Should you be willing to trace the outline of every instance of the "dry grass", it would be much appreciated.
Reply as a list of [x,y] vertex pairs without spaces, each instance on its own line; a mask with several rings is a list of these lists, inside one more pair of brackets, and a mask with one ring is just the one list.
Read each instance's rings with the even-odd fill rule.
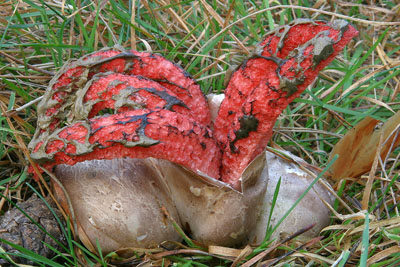
[[[230,71],[248,55],[269,29],[297,18],[330,19],[341,18],[349,20],[361,33],[319,77],[301,98],[296,100],[278,119],[272,144],[291,151],[318,167],[325,167],[332,148],[347,131],[368,115],[386,121],[400,106],[400,5],[390,1],[366,1],[370,4],[333,1],[278,1],[181,1],[166,0],[144,1],[69,1],[9,0],[0,2],[0,107],[0,193],[18,203],[33,193],[26,183],[32,183],[25,170],[30,158],[26,146],[35,130],[36,104],[52,76],[66,61],[103,47],[115,45],[156,52],[181,65],[199,81],[204,92],[223,92],[225,79]],[[308,241],[293,239],[267,250],[247,247],[232,256],[229,249],[205,251],[188,248],[175,251],[137,251],[137,256],[147,255],[146,260],[164,266],[175,262],[187,266],[228,266],[234,263],[243,263],[259,255],[259,266],[267,266],[272,263],[277,266],[293,265],[306,266],[400,266],[399,235],[400,231],[399,200],[399,149],[394,149],[390,156],[373,165],[370,171],[360,177],[344,179],[334,185],[340,198],[335,203],[331,225],[321,233],[324,238]],[[10,204],[2,198],[0,205],[2,213],[10,208]],[[363,200],[367,183],[370,191],[366,205]],[[49,194],[39,185],[34,185],[45,195]],[[98,260],[103,263],[109,259]]]

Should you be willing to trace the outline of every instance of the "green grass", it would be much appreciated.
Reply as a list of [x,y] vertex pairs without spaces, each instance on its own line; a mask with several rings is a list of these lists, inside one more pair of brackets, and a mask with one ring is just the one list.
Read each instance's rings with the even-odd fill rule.
[[[224,91],[224,77],[246,58],[255,46],[269,30],[297,18],[333,19],[332,9],[355,25],[360,34],[320,75],[311,88],[286,109],[277,121],[272,143],[290,151],[322,169],[329,166],[328,159],[332,148],[349,129],[367,116],[385,120],[400,108],[400,99],[398,95],[400,75],[400,44],[399,25],[394,26],[390,18],[400,11],[393,1],[376,1],[376,6],[366,5],[364,1],[358,1],[354,4],[331,1],[326,2],[302,0],[297,1],[235,0],[222,5],[220,1],[195,1],[135,1],[135,24],[131,23],[132,1],[66,1],[64,6],[55,2],[36,0],[4,0],[0,5],[0,106],[9,113],[0,115],[0,193],[11,200],[26,198],[32,193],[39,194],[40,188],[27,174],[26,148],[36,128],[36,103],[21,109],[17,109],[42,95],[53,73],[57,72],[66,62],[103,47],[117,45],[142,51],[150,49],[179,64],[198,80],[204,93]],[[331,224],[355,227],[364,225],[364,231],[351,234],[344,228],[322,232],[324,239],[301,251],[318,254],[323,258],[307,257],[296,254],[280,259],[280,263],[286,263],[314,266],[330,266],[324,258],[343,266],[350,264],[363,266],[367,263],[377,266],[397,266],[399,252],[387,255],[376,262],[367,262],[375,255],[396,245],[398,233],[394,225],[387,225],[381,232],[372,230],[373,221],[362,218],[343,220],[334,217]],[[386,168],[377,172],[375,176],[385,178],[374,182],[369,212],[379,221],[398,216],[398,175],[399,167],[397,149],[386,162]],[[55,259],[44,259],[14,244],[21,254],[42,266],[75,265],[82,264],[106,266],[116,255],[96,255],[74,239],[68,226],[64,234],[68,244],[64,251],[57,251]],[[350,210],[337,200],[334,207],[338,213],[344,215],[358,212],[357,202],[361,202],[366,179],[362,178],[358,180],[349,180],[335,186],[339,194]],[[233,262],[213,255],[178,254],[165,257],[159,264],[175,263],[179,266],[229,266]],[[296,241],[292,240],[273,250],[272,256],[295,247]],[[14,206],[7,200],[1,208],[1,214]],[[256,250],[248,260],[272,245],[266,240],[265,247]],[[188,245],[196,250],[196,245],[188,239]],[[137,251],[136,256],[140,259],[145,253]],[[279,1],[281,5],[297,5],[292,7],[278,7]],[[369,22],[372,13],[377,23]],[[0,257],[8,257],[4,252],[0,252]],[[136,35],[130,36],[132,28]]]

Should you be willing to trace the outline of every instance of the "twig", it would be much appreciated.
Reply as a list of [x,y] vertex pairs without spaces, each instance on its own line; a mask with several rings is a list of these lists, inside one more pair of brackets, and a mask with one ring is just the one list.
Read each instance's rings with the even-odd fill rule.
[[[2,197],[0,201],[0,211],[1,211],[6,200],[6,198]],[[2,194],[5,196],[7,196],[9,192],[9,185],[7,184],[5,192]]]
[[380,136],[380,137],[376,153],[369,175],[363,194],[363,197],[361,202],[361,206],[363,210],[367,210],[368,208],[369,201],[373,183],[375,176],[376,171],[378,164],[383,144],[383,132]]
[[131,40],[131,49],[136,50],[136,38],[135,27],[133,26],[136,26],[135,18],[136,16],[136,9],[135,2],[137,1],[132,1],[131,8],[131,21],[130,21],[132,25],[130,27],[130,31],[131,37],[130,42]]
[[7,111],[3,114],[1,115],[6,116],[12,116],[16,114],[14,113],[21,111],[30,106],[40,101],[43,97],[43,95],[31,101],[16,109],[9,110]]
[[38,102],[43,98],[43,95],[31,101],[16,109],[14,110],[18,112]]

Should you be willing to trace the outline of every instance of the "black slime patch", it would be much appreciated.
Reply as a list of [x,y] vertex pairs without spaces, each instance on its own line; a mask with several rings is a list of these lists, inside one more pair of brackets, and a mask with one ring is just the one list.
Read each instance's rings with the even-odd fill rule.
[[230,143],[230,148],[233,153],[234,153],[238,152],[234,145],[235,142],[241,139],[246,138],[248,137],[250,132],[257,131],[258,126],[259,122],[257,118],[252,115],[245,115],[238,119],[240,124],[240,129],[234,132],[235,134],[235,139],[231,142]]
[[164,108],[168,110],[171,110],[174,105],[178,105],[186,108],[189,109],[183,102],[174,96],[173,96],[169,94],[164,90],[165,91],[160,91],[154,88],[138,88],[146,91],[155,95],[156,95],[168,103],[166,105]]
[[200,144],[203,150],[204,150],[208,147],[207,146],[204,142],[200,142]]
[[126,116],[125,118],[129,118],[129,120],[125,121],[118,121],[114,123],[114,125],[118,125],[120,124],[125,125],[132,122],[141,121],[139,126],[136,130],[136,133],[139,139],[138,141],[128,141],[124,140],[118,141],[114,141],[117,142],[122,143],[124,146],[129,147],[139,146],[144,147],[149,147],[155,145],[156,145],[161,142],[159,140],[155,140],[149,137],[145,134],[145,129],[148,124],[151,124],[148,120],[148,114],[149,116],[152,112],[148,113],[141,115]]

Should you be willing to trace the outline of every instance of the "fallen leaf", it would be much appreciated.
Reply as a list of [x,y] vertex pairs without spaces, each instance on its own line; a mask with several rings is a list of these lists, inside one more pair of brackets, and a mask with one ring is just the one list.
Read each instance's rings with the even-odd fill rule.
[[381,261],[386,258],[393,254],[398,253],[400,252],[400,247],[398,246],[393,246],[377,253],[373,256],[371,257],[367,260],[367,264],[368,266],[374,263]]
[[211,245],[208,248],[208,252],[212,254],[214,254],[229,257],[237,257],[241,254],[242,250],[239,249],[235,249],[227,247]]
[[400,126],[400,111],[395,114],[380,127],[379,126],[380,121],[367,116],[352,129],[336,144],[331,153],[330,159],[337,154],[340,156],[332,166],[329,172],[330,177],[334,180],[339,180],[348,177],[355,178],[367,172],[371,169],[378,147],[379,141],[382,134],[383,142],[380,155],[383,160],[386,157],[389,151],[391,151],[400,144],[400,137],[396,132]]

